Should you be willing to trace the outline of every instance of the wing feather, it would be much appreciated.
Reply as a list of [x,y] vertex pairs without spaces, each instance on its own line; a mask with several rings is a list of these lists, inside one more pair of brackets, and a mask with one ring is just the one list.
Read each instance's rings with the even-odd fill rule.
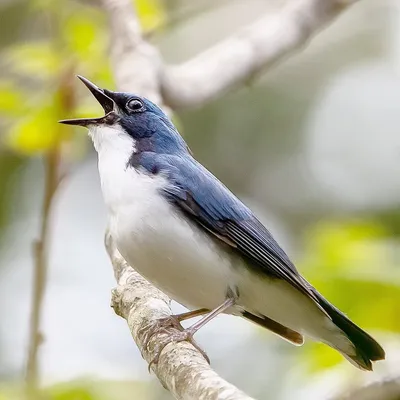
[[229,246],[243,257],[249,261],[249,266],[259,273],[266,275],[271,278],[282,279],[318,303],[314,290],[298,272],[289,258],[270,233],[246,206],[204,167],[190,156],[158,155],[153,153],[142,156],[142,164],[150,171],[154,170],[154,165],[158,165],[156,169],[166,175],[169,185],[161,190],[167,199],[189,218],[201,227]]
[[[260,227],[261,223],[253,217],[253,219],[244,221],[226,221],[226,231],[228,239],[235,243],[239,251],[247,258],[257,263],[264,273],[285,280],[302,292],[315,300],[318,300],[308,283],[297,271],[282,249],[278,252],[274,249],[277,245],[270,234],[264,226]],[[257,225],[257,234],[253,234],[254,225]],[[281,254],[285,254],[283,258]]]

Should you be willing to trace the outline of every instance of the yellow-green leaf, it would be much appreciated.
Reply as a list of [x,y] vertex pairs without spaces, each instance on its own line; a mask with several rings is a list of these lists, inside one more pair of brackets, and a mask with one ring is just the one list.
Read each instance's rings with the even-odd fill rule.
[[30,0],[30,4],[29,4],[32,9],[36,11],[47,11],[45,12],[54,11],[60,10],[58,1],[52,0]]
[[378,267],[382,256],[381,250],[373,244],[379,239],[382,238],[384,234],[382,227],[377,224],[367,221],[356,221],[325,221],[316,225],[308,232],[305,252],[306,256],[301,263],[305,267],[301,271],[310,270],[336,271],[343,270],[347,271],[358,268],[365,269],[366,264]]
[[10,117],[18,116],[22,114],[24,110],[25,100],[24,93],[19,89],[15,85],[9,81],[0,81],[0,114]]
[[13,125],[7,137],[7,144],[14,150],[24,154],[31,155],[45,151],[52,148],[64,138],[63,130],[57,122],[57,113],[53,106],[46,106],[33,111]]
[[162,27],[166,20],[166,13],[162,1],[158,0],[134,0],[136,8],[143,31],[149,31]]
[[86,59],[92,57],[94,53],[99,53],[100,49],[103,49],[104,45],[104,40],[103,35],[100,30],[101,26],[97,18],[90,17],[85,13],[79,12],[81,13],[76,13],[67,18],[63,25],[63,37],[68,46],[69,50],[76,54],[81,58]]
[[85,387],[67,387],[64,385],[59,385],[61,386],[56,386],[52,388],[48,391],[52,400],[91,400],[95,398],[89,389]]
[[311,342],[306,344],[302,349],[301,354],[299,354],[299,357],[307,359],[308,371],[309,373],[313,373],[322,370],[336,366],[340,363],[345,361],[344,357],[337,351],[322,343]]
[[14,71],[30,78],[47,78],[53,76],[60,71],[63,64],[63,57],[52,47],[50,42],[42,41],[35,42],[30,42],[16,45],[12,47],[7,51],[5,56],[7,61],[12,65]]

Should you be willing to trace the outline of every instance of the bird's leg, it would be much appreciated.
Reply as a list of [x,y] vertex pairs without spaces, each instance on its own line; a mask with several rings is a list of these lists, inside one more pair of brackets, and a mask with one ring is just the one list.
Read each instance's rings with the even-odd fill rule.
[[210,312],[205,316],[197,322],[192,325],[192,326],[188,328],[183,331],[184,332],[191,336],[192,336],[202,327],[217,316],[227,310],[227,309],[235,304],[235,298],[231,297],[233,298],[228,298],[219,306],[215,309]]
[[211,311],[205,308],[201,308],[201,309],[189,311],[184,313],[173,315],[179,322],[199,316],[203,315]]
[[[186,329],[179,329],[181,331],[168,336],[167,338],[160,343],[155,356],[149,365],[149,370],[153,363],[157,363],[159,359],[161,353],[164,348],[170,343],[175,342],[187,341],[193,345],[204,357],[209,364],[209,359],[207,355],[197,344],[193,339],[193,335],[202,327],[217,316],[225,311],[230,307],[234,305],[236,300],[235,297],[229,297],[218,307],[210,312],[205,316],[197,322],[190,327]],[[193,316],[204,314],[206,312],[199,312],[202,310],[197,310],[197,314],[185,317],[185,319],[190,318]]]
[[179,314],[171,315],[157,320],[149,326],[142,328],[146,330],[143,341],[143,348],[147,348],[149,342],[152,336],[156,333],[168,333],[165,329],[172,327],[182,332],[184,329],[180,323],[185,320],[208,313],[210,310],[203,308],[202,309],[194,310]]

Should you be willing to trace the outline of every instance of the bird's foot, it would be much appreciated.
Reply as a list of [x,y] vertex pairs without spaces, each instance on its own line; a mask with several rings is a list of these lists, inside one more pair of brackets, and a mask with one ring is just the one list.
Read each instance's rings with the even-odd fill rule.
[[143,348],[147,350],[150,340],[154,334],[160,333],[164,333],[170,335],[170,331],[166,329],[172,327],[180,331],[184,329],[180,323],[179,319],[175,315],[171,315],[166,317],[158,319],[150,324],[152,325],[142,328],[146,330],[143,341]]
[[188,328],[169,335],[163,340],[158,344],[155,356],[149,364],[149,371],[153,364],[157,364],[162,351],[168,344],[172,343],[176,343],[180,342],[185,341],[189,342],[192,346],[198,350],[210,365],[210,360],[208,356],[205,351],[201,349],[194,339],[193,336],[196,330],[191,330],[191,328]]

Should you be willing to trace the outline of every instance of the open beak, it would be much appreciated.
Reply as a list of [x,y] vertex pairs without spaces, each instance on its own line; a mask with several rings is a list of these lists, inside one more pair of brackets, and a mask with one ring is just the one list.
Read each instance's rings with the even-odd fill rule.
[[105,123],[110,120],[110,117],[115,114],[116,107],[114,101],[110,97],[105,94],[103,89],[101,89],[87,79],[79,75],[77,76],[91,92],[98,101],[103,108],[106,115],[98,118],[92,118],[84,119],[86,118],[73,119],[69,119],[57,121],[60,123],[72,125],[86,126],[96,124],[100,124]]

